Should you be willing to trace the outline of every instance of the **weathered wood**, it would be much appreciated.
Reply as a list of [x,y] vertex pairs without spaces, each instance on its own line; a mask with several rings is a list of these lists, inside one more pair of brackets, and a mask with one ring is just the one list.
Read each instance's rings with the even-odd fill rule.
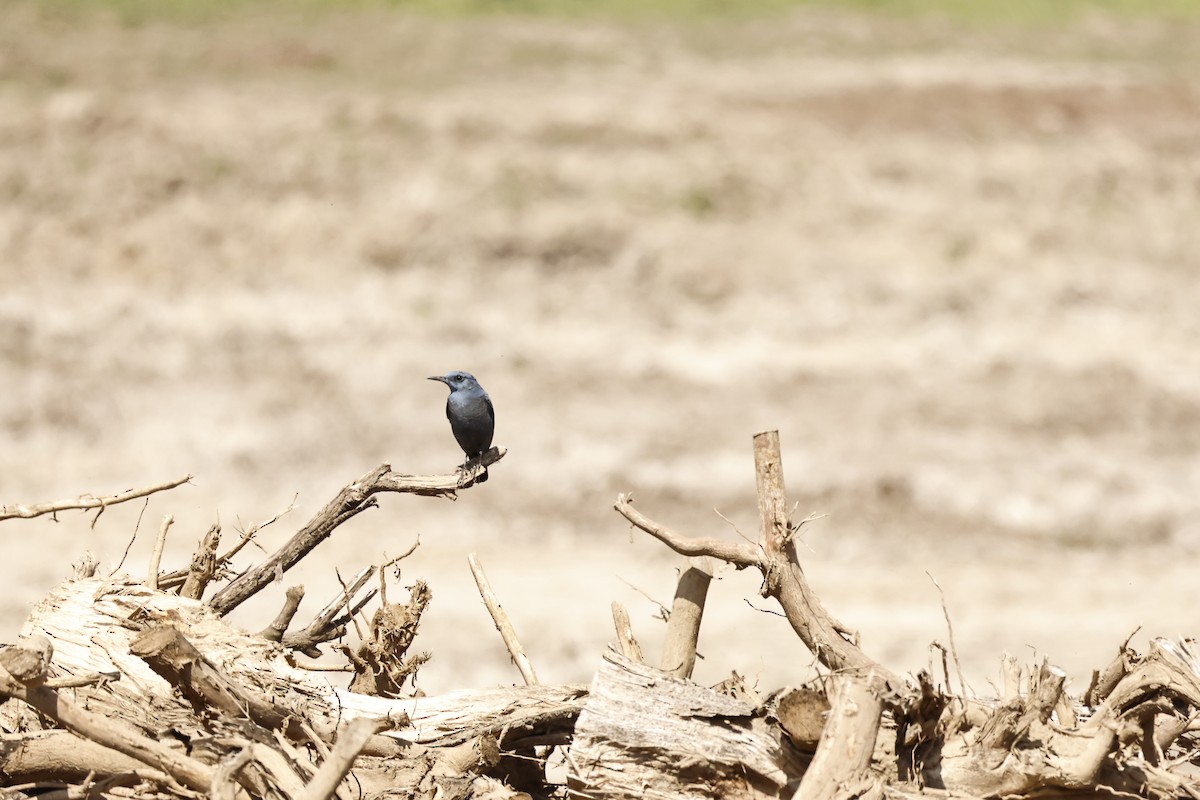
[[794,800],[833,800],[860,796],[876,786],[878,778],[871,776],[870,768],[884,706],[870,675],[864,676],[843,674],[830,677],[833,687],[830,713],[815,754],[799,788],[793,796]]
[[475,553],[469,553],[468,563],[480,595],[507,649],[514,664],[520,673],[526,685],[535,685],[539,683],[536,673],[517,636],[516,631],[510,619],[500,604],[482,566]]
[[830,615],[808,583],[800,566],[788,517],[778,431],[769,431],[754,435],[754,448],[761,520],[761,539],[757,546],[748,543],[685,537],[649,519],[633,508],[631,499],[619,494],[615,509],[636,526],[683,555],[691,557],[707,556],[728,562],[738,567],[754,566],[763,573],[762,595],[778,601],[793,629],[813,654],[830,670],[871,674],[890,695],[907,691],[908,685],[904,680],[873,659],[844,635],[846,628]]
[[190,481],[193,476],[189,474],[180,478],[151,486],[142,488],[129,490],[104,497],[97,497],[93,495],[84,495],[77,498],[42,503],[29,506],[18,504],[0,506],[0,521],[17,518],[32,518],[47,514],[53,514],[67,510],[84,510],[99,509],[98,517],[106,507],[151,495],[155,493],[172,489]]
[[394,472],[388,464],[381,465],[347,486],[283,546],[265,561],[243,573],[210,600],[211,607],[221,615],[227,614],[296,564],[309,552],[327,538],[342,523],[374,505],[373,495],[382,492],[397,492],[454,499],[457,491],[473,485],[476,477],[486,471],[487,467],[503,458],[506,452],[503,448],[494,447],[480,457],[478,462],[451,474],[418,476]]
[[0,771],[8,782],[21,783],[52,780],[67,781],[78,781],[90,774],[100,778],[116,775],[130,774],[162,784],[169,784],[173,781],[166,773],[149,767],[145,763],[66,730],[45,730],[15,734],[0,734],[0,750],[3,754]]
[[691,678],[695,663],[699,633],[707,592],[713,576],[713,567],[710,557],[689,559],[678,581],[666,633],[660,668],[682,678]]
[[741,798],[775,798],[787,795],[803,771],[804,759],[783,740],[782,732],[759,708],[642,664],[634,663],[612,649],[605,654],[575,728],[575,737],[568,752],[570,788],[579,796],[599,799],[639,797],[651,800],[706,797]]
[[611,607],[618,647],[623,655],[630,660],[639,663],[644,663],[644,658],[641,648],[634,635],[629,615],[626,609],[618,601],[613,601]]
[[180,591],[180,596],[191,599],[200,599],[203,595],[205,588],[215,575],[217,564],[217,549],[219,545],[221,528],[220,524],[213,524],[203,538],[193,555],[187,576]]
[[281,642],[295,615],[304,596],[305,592],[303,585],[288,587],[285,593],[285,602],[280,611],[268,626],[261,631],[257,635],[270,641]]
[[183,785],[195,790],[206,792],[212,787],[212,772],[209,767],[158,742],[148,738],[128,723],[101,715],[87,709],[61,695],[56,691],[41,685],[24,685],[6,672],[0,675],[0,694],[20,700],[74,733],[139,761],[169,775]]
[[54,668],[59,675],[118,674],[121,680],[101,690],[76,689],[90,704],[138,724],[157,725],[152,717],[163,714],[164,704],[178,705],[173,685],[155,672],[146,662],[129,651],[141,632],[167,624],[179,627],[197,651],[223,675],[243,686],[254,686],[283,712],[292,711],[310,720],[319,732],[332,732],[341,723],[360,716],[397,719],[406,714],[413,726],[383,734],[399,741],[438,747],[454,746],[482,735],[505,735],[506,746],[531,736],[565,743],[588,690],[580,685],[484,688],[428,697],[389,699],[358,694],[336,687],[327,673],[298,669],[287,664],[284,647],[231,627],[205,604],[149,588],[125,576],[71,581],[59,585],[35,607],[23,630],[26,635],[44,635],[55,644]]

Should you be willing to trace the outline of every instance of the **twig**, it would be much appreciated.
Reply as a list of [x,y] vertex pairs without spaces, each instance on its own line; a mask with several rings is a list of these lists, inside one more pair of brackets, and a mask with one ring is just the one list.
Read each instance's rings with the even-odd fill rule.
[[290,654],[286,654],[285,658],[290,666],[307,671],[316,672],[344,672],[348,673],[354,671],[353,667],[348,664],[331,664],[309,663],[299,661]]
[[[340,574],[340,571],[335,568],[335,575],[343,590],[345,606],[349,607],[352,600],[352,592]],[[357,636],[361,639],[365,638],[364,633],[354,613],[349,613],[350,620],[354,625]]]
[[168,531],[174,521],[173,515],[169,513],[163,517],[150,560],[147,579],[147,585],[152,589],[159,589],[158,581],[160,566]]
[[225,615],[287,571],[324,540],[340,525],[354,516],[375,505],[374,495],[381,492],[396,492],[455,499],[457,491],[471,485],[479,474],[502,458],[507,450],[494,446],[469,468],[451,474],[424,476],[415,476],[394,472],[389,465],[383,464],[342,489],[336,497],[282,547],[260,564],[242,573],[208,602],[219,615]]
[[710,558],[689,558],[686,568],[679,578],[666,635],[660,668],[681,678],[690,678],[694,668],[699,631],[707,593],[713,574],[713,566]]
[[926,569],[926,574],[937,589],[941,600],[941,605],[947,627],[950,650],[955,664],[957,676],[960,684],[960,690],[964,698],[974,694],[965,681],[957,648],[954,632],[946,603],[944,591],[934,576]]
[[714,507],[713,512],[730,526],[739,537],[752,545],[757,545],[751,538],[741,531],[735,523],[727,517],[718,509]]
[[670,614],[670,609],[647,592],[629,581],[618,576],[620,580],[624,583],[631,589],[641,595],[659,609],[659,618],[665,622],[669,622]]
[[506,614],[501,607],[481,565],[475,553],[469,553],[468,558],[470,568],[482,598],[511,656],[527,685],[535,685],[539,683],[537,676],[518,639],[515,630]]
[[[110,574],[111,576],[121,569],[137,537],[142,519],[149,502],[149,497],[146,497],[136,521],[134,530],[124,550],[121,558]],[[93,519],[92,527],[94,530],[95,522]]]
[[189,474],[181,478],[141,489],[135,489],[101,498],[88,495],[84,495],[72,500],[63,500],[27,506],[19,504],[0,506],[0,521],[16,518],[32,518],[46,514],[54,514],[60,511],[79,509],[84,510],[99,508],[102,512],[106,507],[174,488],[190,481],[194,475]]
[[633,633],[630,618],[626,609],[618,601],[613,601],[611,605],[612,613],[619,649],[626,658],[636,663],[644,663],[643,653]]
[[326,800],[335,796],[338,786],[349,771],[358,755],[362,752],[372,737],[389,726],[388,720],[359,717],[340,730],[337,741],[332,751],[312,777],[304,792],[296,800]]
[[691,557],[711,556],[732,564],[740,568],[763,565],[763,560],[758,547],[750,544],[742,544],[708,538],[687,538],[649,519],[634,508],[632,497],[620,493],[613,508],[635,526],[658,539],[679,554]]
[[105,673],[94,672],[77,675],[70,675],[47,679],[44,684],[48,688],[54,689],[73,688],[95,685],[106,681],[119,680],[121,676],[119,670]]
[[304,596],[304,586],[291,586],[285,591],[285,603],[275,618],[268,626],[257,634],[268,641],[280,642],[297,611],[300,603]]

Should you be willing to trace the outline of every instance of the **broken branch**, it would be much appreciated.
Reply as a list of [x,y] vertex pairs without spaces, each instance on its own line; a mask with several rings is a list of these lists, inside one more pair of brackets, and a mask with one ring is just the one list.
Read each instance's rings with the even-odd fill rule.
[[470,568],[481,596],[513,660],[527,685],[535,685],[539,683],[537,676],[517,637],[515,630],[499,602],[475,553],[470,553],[468,557]]
[[134,489],[104,497],[85,495],[72,499],[44,503],[28,506],[17,504],[0,506],[0,521],[16,518],[31,518],[67,510],[86,510],[98,508],[102,510],[106,507],[174,488],[190,481],[193,476],[189,474],[178,479],[139,489]]
[[417,476],[394,472],[388,464],[381,465],[347,486],[283,546],[265,561],[241,574],[208,602],[219,615],[227,614],[292,567],[329,536],[339,525],[375,504],[373,496],[380,492],[395,492],[455,499],[457,490],[467,487],[488,466],[500,460],[507,453],[503,448],[493,447],[480,458],[476,466],[452,474]]

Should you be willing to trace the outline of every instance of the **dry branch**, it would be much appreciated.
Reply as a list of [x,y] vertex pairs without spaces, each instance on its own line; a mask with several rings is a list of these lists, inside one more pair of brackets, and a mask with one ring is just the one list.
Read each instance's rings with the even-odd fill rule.
[[159,588],[159,570],[168,532],[174,521],[173,515],[168,513],[163,517],[149,564],[147,582],[148,587],[155,589]]
[[285,603],[275,618],[269,625],[257,634],[259,636],[270,641],[281,642],[297,611],[305,593],[304,586],[292,586],[285,591]]
[[109,506],[148,496],[155,493],[172,489],[190,481],[193,476],[189,474],[178,479],[139,489],[134,489],[104,497],[97,497],[90,495],[83,495],[77,498],[44,503],[28,506],[19,504],[0,506],[0,521],[16,518],[31,518],[67,510],[83,510],[98,509],[102,511]]
[[708,588],[713,576],[713,566],[709,557],[690,558],[679,579],[668,623],[660,668],[682,678],[690,678],[695,664],[699,632]]
[[18,734],[0,734],[0,749],[3,753],[2,774],[8,783],[15,783],[51,780],[78,781],[90,774],[102,778],[118,775],[132,775],[162,784],[169,784],[173,781],[166,773],[149,767],[143,762],[65,730],[45,730]]
[[713,539],[690,539],[660,525],[633,509],[631,500],[624,495],[619,495],[615,508],[632,523],[681,554],[689,557],[708,556],[742,567],[754,566],[763,573],[762,595],[773,597],[780,603],[789,622],[806,646],[828,669],[871,674],[894,693],[907,686],[899,677],[875,661],[843,635],[846,629],[829,615],[809,585],[799,564],[791,525],[788,519],[778,432],[770,431],[754,435],[754,448],[760,512],[762,516],[761,540],[758,546]]
[[623,656],[631,661],[638,663],[644,663],[642,650],[633,633],[628,611],[618,601],[613,601],[611,606],[618,646]]
[[424,581],[418,580],[411,589],[409,602],[405,604],[383,602],[372,618],[369,633],[365,635],[357,650],[352,652],[347,646],[343,648],[356,672],[350,687],[351,691],[385,697],[397,697],[401,695],[405,682],[415,681],[415,673],[430,657],[429,653],[407,654],[417,634],[422,614],[432,599],[432,592]]
[[517,636],[515,629],[500,604],[475,553],[470,553],[468,557],[468,562],[479,592],[508,650],[513,661],[527,685],[535,685],[539,683],[537,676]]
[[210,600],[210,605],[221,615],[227,614],[288,570],[331,534],[339,525],[375,504],[374,495],[381,492],[397,492],[454,499],[458,490],[471,486],[477,476],[506,455],[503,448],[494,447],[481,457],[478,463],[455,473],[429,476],[415,476],[394,472],[389,465],[383,464],[342,489],[336,497],[282,547],[265,561],[243,573]]
[[831,800],[861,796],[878,780],[869,773],[882,713],[882,702],[872,685],[871,676],[836,675],[831,678],[833,685],[830,713],[815,754],[799,788],[793,796],[794,800]]
[[187,576],[180,591],[182,597],[198,600],[202,597],[205,589],[216,573],[217,563],[217,556],[216,552],[219,545],[221,526],[217,524],[213,524],[199,544],[193,555]]
[[130,644],[129,652],[145,661],[155,672],[177,689],[198,713],[215,709],[234,719],[246,717],[267,730],[279,730],[293,740],[303,741],[308,738],[300,717],[233,680],[200,653],[176,627],[164,626],[145,631]]
[[342,780],[350,770],[358,756],[377,733],[387,727],[387,721],[365,718],[360,718],[353,721],[339,731],[336,745],[313,777],[302,795],[298,796],[297,800],[324,800],[333,796]]

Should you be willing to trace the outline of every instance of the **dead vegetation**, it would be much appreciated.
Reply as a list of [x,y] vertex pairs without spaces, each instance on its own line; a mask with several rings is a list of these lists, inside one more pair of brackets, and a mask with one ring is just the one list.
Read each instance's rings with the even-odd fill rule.
[[[476,556],[469,557],[477,585],[526,685],[423,696],[410,681],[429,656],[411,649],[433,590],[417,579],[402,601],[388,595],[387,564],[363,568],[302,630],[291,630],[303,588],[289,587],[277,616],[256,634],[236,629],[222,618],[241,602],[267,588],[352,517],[373,506],[380,491],[452,498],[505,453],[495,448],[477,465],[451,475],[411,476],[383,465],[350,484],[274,553],[252,568],[231,575],[217,525],[203,538],[183,578],[154,569],[148,580],[96,574],[91,561],[34,607],[18,642],[0,650],[3,740],[0,777],[13,796],[278,798],[316,800],[333,797],[490,798],[534,797],[689,798],[1007,797],[1112,795],[1156,799],[1197,795],[1200,761],[1194,736],[1200,705],[1200,654],[1191,641],[1154,640],[1144,656],[1124,645],[1079,697],[1064,691],[1064,672],[1045,661],[1024,668],[1012,657],[1003,658],[1003,689],[993,698],[979,697],[962,686],[954,692],[947,657],[939,674],[897,675],[875,661],[852,628],[829,615],[805,578],[796,547],[797,522],[786,496],[778,434],[772,430],[753,437],[761,527],[757,539],[737,542],[686,537],[646,517],[622,494],[614,507],[630,523],[685,557],[659,663],[647,663],[622,607],[613,603],[617,645],[598,655],[598,670],[589,685],[541,685]],[[761,694],[736,675],[710,688],[690,680],[714,560],[761,573],[761,595],[773,599],[820,666],[808,684]],[[0,508],[0,519],[99,506],[93,497],[38,506]],[[359,644],[337,644],[343,664],[310,662],[324,643],[345,640],[352,626]],[[120,502],[178,486],[177,481],[106,499]]]

